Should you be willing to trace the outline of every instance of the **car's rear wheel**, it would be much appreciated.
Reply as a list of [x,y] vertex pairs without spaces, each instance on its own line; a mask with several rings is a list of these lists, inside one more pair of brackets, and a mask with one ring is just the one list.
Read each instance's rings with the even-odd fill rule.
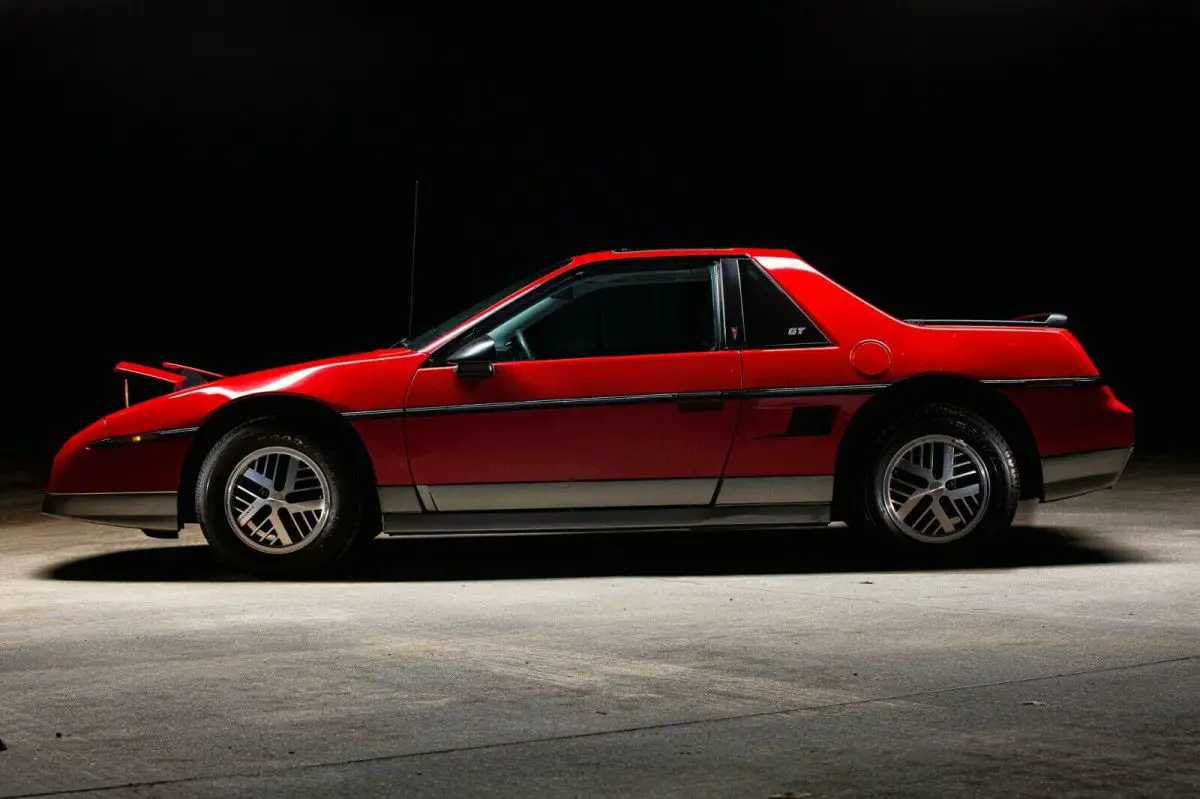
[[328,568],[350,551],[363,532],[364,494],[351,463],[315,438],[262,423],[251,423],[232,430],[212,448],[200,470],[196,491],[197,512],[205,537],[220,556],[244,572],[263,577],[308,577]]
[[982,417],[955,406],[933,405],[906,416],[881,431],[858,470],[851,521],[880,533],[887,542],[911,549],[957,551],[994,543],[1010,528],[1019,497],[1019,475],[1014,454],[1001,433]]

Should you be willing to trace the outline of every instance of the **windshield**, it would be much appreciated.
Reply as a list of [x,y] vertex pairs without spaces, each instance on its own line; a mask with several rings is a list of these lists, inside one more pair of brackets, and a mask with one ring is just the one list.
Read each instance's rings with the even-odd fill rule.
[[515,282],[492,294],[465,310],[445,320],[415,337],[403,339],[392,347],[405,347],[416,350],[426,346],[477,314],[485,310],[521,288],[569,264],[572,259],[567,259],[540,270]]

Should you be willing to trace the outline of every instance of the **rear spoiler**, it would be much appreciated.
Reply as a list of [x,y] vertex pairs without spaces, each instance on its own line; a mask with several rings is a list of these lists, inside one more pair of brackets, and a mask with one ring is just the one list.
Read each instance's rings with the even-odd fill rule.
[[[172,391],[203,384],[224,377],[224,375],[184,365],[164,361],[160,368],[124,361],[120,361],[114,368],[114,372],[157,380],[172,384]],[[125,380],[125,396],[126,406],[129,406],[129,391],[128,378]]]
[[1065,328],[1069,319],[1065,314],[1057,313],[1041,313],[1015,317],[1007,320],[944,319],[909,319],[903,320],[909,324],[939,326],[974,326],[1029,327]]

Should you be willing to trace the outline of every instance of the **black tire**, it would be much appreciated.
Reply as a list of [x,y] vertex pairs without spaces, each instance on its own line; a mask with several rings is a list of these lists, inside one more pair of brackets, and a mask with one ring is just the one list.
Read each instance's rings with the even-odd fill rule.
[[[937,404],[924,407],[903,416],[883,428],[864,451],[864,456],[856,460],[846,516],[852,525],[877,533],[884,542],[901,551],[949,554],[995,546],[1011,527],[1020,495],[1020,478],[1014,454],[1001,433],[981,416],[954,405]],[[920,539],[904,529],[889,510],[890,499],[889,486],[885,485],[889,464],[912,443],[929,436],[946,438],[964,444],[977,455],[986,474],[988,488],[986,500],[973,517],[979,520],[960,538],[947,533],[947,540],[939,541]],[[910,529],[915,526],[911,514],[908,519]],[[963,521],[961,514],[953,521]],[[940,527],[935,533],[944,534]]]
[[[220,557],[241,571],[262,578],[311,577],[327,571],[368,537],[368,528],[364,525],[365,491],[350,459],[311,435],[292,432],[266,421],[257,421],[234,428],[213,446],[199,471],[195,498],[198,518],[206,539]],[[236,531],[225,511],[225,490],[231,474],[241,461],[257,451],[270,447],[282,447],[301,453],[322,473],[328,488],[323,521],[299,549],[276,553],[257,550]]]

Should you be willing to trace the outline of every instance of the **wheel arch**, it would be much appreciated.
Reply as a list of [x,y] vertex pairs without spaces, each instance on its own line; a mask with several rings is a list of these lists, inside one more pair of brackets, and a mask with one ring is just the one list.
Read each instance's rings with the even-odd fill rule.
[[1021,486],[1020,500],[1040,497],[1042,490],[1042,470],[1036,442],[1032,431],[1022,412],[996,388],[964,376],[948,374],[918,376],[899,381],[873,397],[854,414],[842,436],[835,462],[833,517],[845,520],[849,489],[853,472],[869,454],[866,449],[877,431],[898,413],[933,402],[954,404],[979,415],[996,427],[1012,449],[1016,460]]
[[267,419],[282,420],[291,430],[316,436],[351,454],[356,470],[368,484],[367,497],[377,503],[378,498],[373,464],[362,438],[350,423],[336,411],[321,401],[303,395],[274,393],[253,395],[226,403],[210,415],[196,431],[184,460],[178,488],[178,517],[181,524],[197,522],[194,500],[197,481],[202,464],[214,445],[233,428],[251,421]]

